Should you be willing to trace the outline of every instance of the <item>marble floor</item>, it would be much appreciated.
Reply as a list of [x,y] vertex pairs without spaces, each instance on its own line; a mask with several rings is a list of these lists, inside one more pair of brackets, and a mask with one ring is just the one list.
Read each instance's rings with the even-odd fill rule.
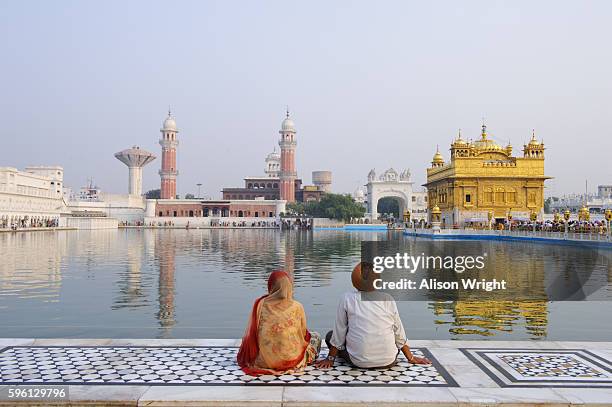
[[[68,386],[69,398],[65,403],[80,404],[119,403],[123,405],[259,405],[300,406],[376,404],[381,405],[529,405],[612,405],[612,342],[474,341],[411,341],[414,353],[432,359],[432,366],[409,365],[402,357],[393,368],[372,370],[352,368],[341,362],[330,370],[320,370],[309,367],[304,371],[285,375],[252,377],[244,374],[235,364],[238,340],[138,340],[0,339],[0,395],[4,387],[29,385]],[[6,400],[0,399],[0,405],[15,405]]]

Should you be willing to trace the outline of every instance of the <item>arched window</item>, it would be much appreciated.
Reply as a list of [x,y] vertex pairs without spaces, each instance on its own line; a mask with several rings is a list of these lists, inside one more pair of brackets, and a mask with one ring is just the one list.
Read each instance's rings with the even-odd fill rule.
[[255,213],[255,217],[259,217],[259,213],[257,210]]
[[243,211],[241,210],[239,211],[238,212],[238,217],[243,217]]
[[268,188],[272,188],[272,185],[273,184],[269,183],[265,186]]
[[159,211],[159,217],[162,217],[163,216],[163,212],[161,211]]
[[252,183],[248,183],[247,188],[252,189],[253,188],[253,184]]

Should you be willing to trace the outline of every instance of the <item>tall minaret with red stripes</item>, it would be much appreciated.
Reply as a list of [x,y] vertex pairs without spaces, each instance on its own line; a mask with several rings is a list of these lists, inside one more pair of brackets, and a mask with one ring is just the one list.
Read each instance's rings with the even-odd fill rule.
[[161,179],[161,199],[176,199],[176,183],[178,175],[176,157],[176,150],[178,145],[178,141],[177,137],[178,131],[175,120],[169,109],[167,118],[166,118],[160,131],[162,136],[159,142],[162,148],[161,170],[159,172]]
[[289,202],[295,202],[295,182],[297,175],[295,164],[295,151],[297,143],[295,126],[289,115],[289,111],[287,108],[286,116],[281,125],[280,133],[281,137],[279,144],[281,150],[280,165],[280,199]]

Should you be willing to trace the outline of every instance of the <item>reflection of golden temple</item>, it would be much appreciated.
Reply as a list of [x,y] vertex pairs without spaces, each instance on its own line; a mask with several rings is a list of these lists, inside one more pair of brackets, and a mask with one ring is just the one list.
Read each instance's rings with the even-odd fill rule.
[[463,139],[460,133],[451,146],[451,161],[447,164],[438,150],[435,154],[431,166],[427,171],[428,204],[430,211],[437,205],[441,211],[441,220],[443,224],[449,226],[453,224],[462,225],[466,222],[478,222],[486,226],[488,219],[488,212],[491,211],[495,219],[505,219],[511,210],[517,218],[528,219],[531,212],[542,215],[544,200],[543,190],[545,180],[551,178],[544,175],[544,144],[536,140],[534,133],[528,144],[524,144],[523,157],[513,157],[510,143],[504,148],[488,137],[486,127],[483,123],[480,137],[477,141],[469,142]]
[[[458,301],[454,302],[433,302],[433,309],[435,316],[450,315],[453,319],[449,332],[456,335],[466,335],[493,336],[500,332],[511,332],[519,325],[524,325],[527,333],[534,337],[545,337],[547,333],[548,317],[547,301]],[[448,321],[436,320],[435,324],[448,324]]]

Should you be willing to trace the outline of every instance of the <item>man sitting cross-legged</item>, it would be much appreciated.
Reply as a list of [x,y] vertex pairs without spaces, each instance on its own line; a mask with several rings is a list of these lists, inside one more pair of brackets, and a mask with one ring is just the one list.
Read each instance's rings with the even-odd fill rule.
[[384,368],[391,367],[396,364],[400,349],[409,362],[415,364],[432,364],[428,359],[414,356],[410,350],[396,304],[392,297],[382,293],[384,300],[362,300],[362,293],[374,291],[373,282],[376,277],[371,264],[362,262],[355,267],[351,276],[353,285],[356,289],[344,294],[338,306],[334,330],[327,333],[325,340],[329,350],[328,357],[315,363],[318,368],[332,368],[337,355],[351,365],[362,368]]

